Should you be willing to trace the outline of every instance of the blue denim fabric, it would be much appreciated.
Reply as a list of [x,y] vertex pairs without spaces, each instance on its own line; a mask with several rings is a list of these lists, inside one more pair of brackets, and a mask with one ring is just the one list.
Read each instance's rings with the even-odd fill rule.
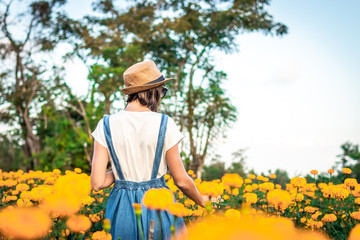
[[[167,122],[167,115],[162,115],[156,150],[151,179],[147,181],[139,182],[128,181],[124,179],[120,166],[113,147],[110,130],[109,120],[109,116],[104,116],[104,131],[106,140],[110,154],[114,162],[120,180],[115,180],[114,185],[109,196],[106,207],[105,218],[110,219],[111,225],[111,231],[112,239],[131,240],[140,239],[140,234],[137,223],[135,213],[133,207],[133,203],[141,203],[145,192],[151,188],[168,188],[165,182],[164,177],[156,178],[161,158],[166,130]],[[161,221],[159,219],[156,211],[147,209],[143,204],[142,207],[142,211],[141,220],[144,232],[145,239],[148,239],[150,222],[152,219],[155,220],[155,226],[154,239],[167,239],[171,237],[171,225],[175,225],[177,231],[185,227],[183,218],[177,218],[176,223],[174,223],[174,216],[166,211],[161,211]],[[161,222],[161,233],[159,226],[159,222]]]

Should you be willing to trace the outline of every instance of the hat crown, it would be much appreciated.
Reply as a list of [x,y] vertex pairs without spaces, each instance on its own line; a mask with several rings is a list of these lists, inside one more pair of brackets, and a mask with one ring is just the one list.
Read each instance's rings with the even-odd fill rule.
[[125,87],[141,86],[153,81],[157,79],[162,75],[160,71],[157,67],[154,61],[148,60],[149,61],[145,61],[137,63],[129,67],[123,74],[123,76]]

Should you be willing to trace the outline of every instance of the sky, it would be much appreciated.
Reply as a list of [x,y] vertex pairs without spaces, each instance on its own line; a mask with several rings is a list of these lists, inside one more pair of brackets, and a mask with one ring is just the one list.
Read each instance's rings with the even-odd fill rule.
[[[290,33],[281,37],[266,35],[259,33],[248,33],[237,36],[238,51],[229,55],[219,52],[214,52],[216,67],[226,72],[228,77],[224,87],[238,110],[238,120],[227,133],[227,139],[215,142],[213,151],[222,156],[222,160],[229,165],[232,160],[231,153],[239,149],[245,149],[247,169],[254,169],[257,173],[284,169],[292,176],[303,176],[313,169],[325,172],[338,160],[337,155],[342,153],[340,146],[347,141],[360,144],[360,46],[360,16],[358,12],[360,1],[354,0],[341,1],[329,0],[299,0],[295,1],[281,0],[272,0],[268,9],[274,19],[288,26]],[[87,68],[76,60],[66,65],[67,74],[66,80],[72,88],[80,94],[86,93],[87,75]],[[82,1],[81,7],[73,0],[66,7],[72,17],[78,17],[91,11],[90,5]],[[209,158],[205,163],[211,163]]]

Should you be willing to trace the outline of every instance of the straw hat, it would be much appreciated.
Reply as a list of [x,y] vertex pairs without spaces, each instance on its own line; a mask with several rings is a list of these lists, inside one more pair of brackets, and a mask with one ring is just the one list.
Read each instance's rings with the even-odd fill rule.
[[153,61],[149,60],[150,61],[145,61],[137,63],[131,66],[124,72],[123,76],[125,87],[120,91],[125,94],[130,94],[150,89],[159,86],[169,80],[174,78],[164,78],[164,77]]

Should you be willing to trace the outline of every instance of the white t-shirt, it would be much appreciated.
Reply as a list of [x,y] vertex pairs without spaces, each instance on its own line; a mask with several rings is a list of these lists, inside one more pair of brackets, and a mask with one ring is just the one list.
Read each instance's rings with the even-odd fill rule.
[[[125,180],[138,182],[150,180],[151,176],[158,136],[162,114],[154,112],[136,112],[121,110],[120,112],[110,115],[109,122],[111,135],[114,148],[116,154]],[[162,156],[157,177],[158,178],[164,175],[167,170],[167,165],[165,159],[165,155],[166,151],[181,141],[184,137],[179,130],[174,121],[170,116],[168,120]],[[98,124],[92,135],[97,142],[107,148],[103,127],[103,118],[98,123]],[[113,160],[110,155],[111,164],[115,179],[119,179]]]

